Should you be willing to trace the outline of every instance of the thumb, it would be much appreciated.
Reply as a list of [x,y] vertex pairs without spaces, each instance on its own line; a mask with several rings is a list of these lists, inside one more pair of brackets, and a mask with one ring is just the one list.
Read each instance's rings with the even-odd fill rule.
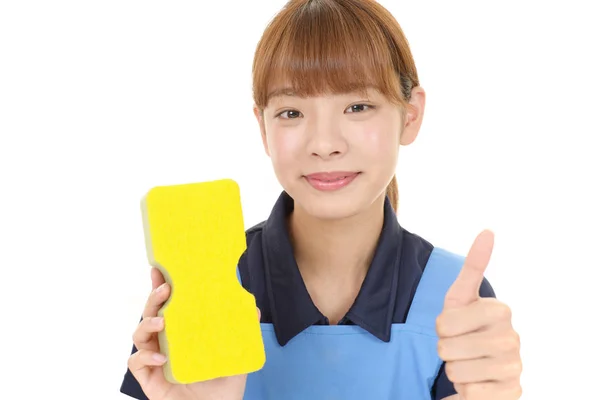
[[494,245],[494,234],[488,230],[484,230],[477,236],[468,253],[458,277],[449,289],[446,295],[445,300],[444,307],[452,308],[465,306],[475,301],[479,298],[479,290],[483,280],[485,271],[489,263]]

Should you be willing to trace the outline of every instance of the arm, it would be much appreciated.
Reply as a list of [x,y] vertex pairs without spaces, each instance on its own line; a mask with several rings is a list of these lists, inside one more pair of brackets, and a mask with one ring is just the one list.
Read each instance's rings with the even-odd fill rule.
[[441,400],[460,400],[459,395],[457,394],[455,395],[451,395],[453,396],[446,397],[443,399]]

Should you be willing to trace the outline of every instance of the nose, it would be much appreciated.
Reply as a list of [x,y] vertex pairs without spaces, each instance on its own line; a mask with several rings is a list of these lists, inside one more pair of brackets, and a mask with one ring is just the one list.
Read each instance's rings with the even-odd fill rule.
[[317,121],[309,127],[310,132],[307,147],[309,154],[313,157],[317,157],[323,159],[329,159],[339,157],[346,153],[348,150],[348,144],[346,139],[339,124],[334,121]]

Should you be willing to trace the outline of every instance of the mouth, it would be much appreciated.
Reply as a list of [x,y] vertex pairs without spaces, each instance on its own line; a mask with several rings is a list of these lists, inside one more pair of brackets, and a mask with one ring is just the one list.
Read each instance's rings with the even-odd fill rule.
[[312,187],[320,191],[333,191],[341,189],[347,186],[354,181],[355,178],[361,174],[360,172],[340,171],[334,172],[321,172],[303,176]]

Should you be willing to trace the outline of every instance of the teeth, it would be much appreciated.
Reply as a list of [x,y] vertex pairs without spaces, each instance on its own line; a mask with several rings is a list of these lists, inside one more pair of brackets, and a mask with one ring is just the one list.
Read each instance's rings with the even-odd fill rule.
[[344,175],[344,177],[340,177],[332,180],[326,180],[326,182],[333,182],[341,180],[347,177],[345,177]]

